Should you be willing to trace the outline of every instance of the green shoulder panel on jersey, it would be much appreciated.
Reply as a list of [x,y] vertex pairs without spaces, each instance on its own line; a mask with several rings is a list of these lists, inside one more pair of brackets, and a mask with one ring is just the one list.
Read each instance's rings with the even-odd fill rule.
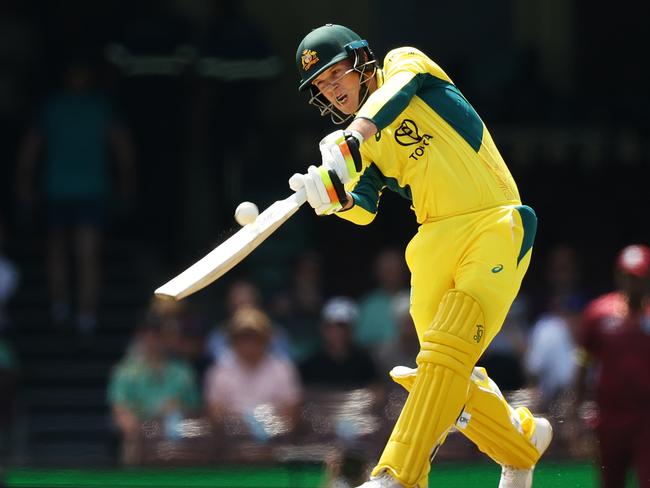
[[483,134],[483,123],[479,116],[455,85],[447,81],[435,77],[427,73],[416,75],[424,77],[424,81],[416,94],[437,113],[478,153],[481,146]]
[[407,106],[415,94],[419,97],[451,126],[474,150],[478,152],[482,143],[483,131],[483,123],[479,116],[455,85],[445,80],[440,79],[428,73],[420,73],[415,76],[398,91],[391,98],[376,114],[373,121],[380,131],[396,119]]
[[391,97],[375,115],[373,121],[379,131],[385,128],[399,116],[406,108],[415,94],[419,89],[423,80],[421,74],[415,76]]
[[373,162],[364,172],[361,176],[359,181],[352,192],[355,204],[374,214],[377,212],[380,196],[385,187],[395,192],[407,200],[412,201],[412,194],[409,186],[401,187],[395,178],[385,176]]

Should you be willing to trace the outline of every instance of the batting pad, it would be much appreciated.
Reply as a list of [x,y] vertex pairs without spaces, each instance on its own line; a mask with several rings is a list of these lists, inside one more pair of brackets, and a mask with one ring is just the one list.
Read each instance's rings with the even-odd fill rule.
[[[514,409],[508,405],[498,387],[488,376],[484,368],[475,367],[471,374],[470,393],[467,403],[457,420],[456,427],[497,463],[527,469],[536,464],[540,456],[539,452],[533,447],[534,451],[531,450],[532,444],[529,440],[534,432],[534,417],[525,406]],[[388,373],[394,381],[410,391],[415,381],[417,370],[403,366],[397,366]]]
[[373,471],[374,476],[387,469],[406,488],[415,487],[429,469],[429,457],[443,441],[449,429],[453,425],[467,400],[471,371],[482,350],[484,325],[482,310],[477,302],[470,296],[460,290],[450,290],[443,297],[431,327],[424,333],[422,346],[417,358],[418,370],[411,391],[378,464]]
[[530,440],[534,431],[534,418],[530,411],[524,407],[514,409],[507,403],[498,387],[488,376],[484,368],[474,368],[471,378],[470,393],[467,403],[456,423],[458,430],[475,443],[479,449],[501,465],[513,466],[520,469],[528,469],[536,464],[541,455]]

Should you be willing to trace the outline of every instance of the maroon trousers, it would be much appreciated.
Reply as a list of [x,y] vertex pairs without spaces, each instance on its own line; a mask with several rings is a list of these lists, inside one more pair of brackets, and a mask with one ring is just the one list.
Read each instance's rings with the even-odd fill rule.
[[[599,463],[602,488],[624,488],[626,475],[631,468],[635,469],[638,481],[638,488],[650,488],[650,415],[646,412],[601,412],[599,422],[596,432],[599,445]],[[650,408],[647,404],[645,408]]]

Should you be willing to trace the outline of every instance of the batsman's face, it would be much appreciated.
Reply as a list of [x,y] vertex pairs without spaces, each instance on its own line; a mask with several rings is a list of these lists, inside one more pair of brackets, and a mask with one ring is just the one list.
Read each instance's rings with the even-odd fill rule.
[[359,107],[359,73],[354,70],[351,60],[344,60],[332,66],[322,73],[313,81],[313,85],[340,111],[345,114],[353,114]]

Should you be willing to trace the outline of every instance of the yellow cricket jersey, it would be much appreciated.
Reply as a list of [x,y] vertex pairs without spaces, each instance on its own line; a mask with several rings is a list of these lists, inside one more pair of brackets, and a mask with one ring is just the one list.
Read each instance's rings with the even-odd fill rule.
[[378,86],[359,110],[355,117],[370,119],[380,129],[375,136],[364,141],[361,147],[364,168],[360,177],[348,184],[347,189],[352,193],[355,204],[350,210],[337,213],[340,217],[358,224],[368,224],[374,219],[382,191],[387,188],[412,201],[418,224],[497,206],[521,203],[517,187],[482,120],[444,71],[421,51],[411,47],[402,47],[389,52],[384,61],[384,68],[376,73]]

